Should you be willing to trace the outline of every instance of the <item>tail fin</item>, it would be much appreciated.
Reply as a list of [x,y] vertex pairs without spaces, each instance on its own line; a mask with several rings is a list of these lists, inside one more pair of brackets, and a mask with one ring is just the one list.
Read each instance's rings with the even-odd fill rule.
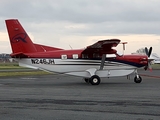
[[32,53],[37,51],[36,48],[31,40],[21,25],[17,19],[8,19],[10,20],[5,20],[7,28],[10,41],[11,46],[12,48],[12,52],[15,53]]

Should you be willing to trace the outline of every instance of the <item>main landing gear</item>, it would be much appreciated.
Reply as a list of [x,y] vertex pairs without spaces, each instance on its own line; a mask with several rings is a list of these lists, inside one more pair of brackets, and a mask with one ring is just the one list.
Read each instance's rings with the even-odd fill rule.
[[[91,76],[90,78],[84,78],[85,82],[88,83],[92,84],[93,85],[99,85],[101,81],[100,77],[97,75],[95,75],[96,71],[96,69],[92,68],[93,69],[88,69],[87,72],[89,72]],[[142,79],[140,75],[138,73],[136,68],[134,72],[135,73],[134,82],[137,83],[141,83],[142,81]],[[128,76],[127,76],[128,78],[130,77]]]
[[89,82],[93,85],[99,85],[101,80],[100,81],[100,77],[96,75],[93,75],[89,80]]
[[89,78],[84,78],[85,82],[87,83],[91,83],[93,85],[99,85],[101,81],[99,76],[95,75],[94,75]]
[[[94,75],[89,78],[84,78],[84,81],[87,83],[89,83],[93,85],[99,85],[101,81],[100,77],[98,75]],[[141,83],[142,81],[141,75],[140,77],[137,72],[135,72],[136,74],[134,78],[134,82],[137,83]]]

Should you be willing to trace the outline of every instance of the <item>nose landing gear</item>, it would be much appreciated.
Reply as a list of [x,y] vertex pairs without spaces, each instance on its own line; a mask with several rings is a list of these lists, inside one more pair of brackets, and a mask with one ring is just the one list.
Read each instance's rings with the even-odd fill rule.
[[134,79],[134,82],[137,83],[141,83],[142,82],[142,78],[138,75],[136,75]]
[[135,75],[134,82],[137,83],[141,83],[142,81],[142,79],[140,75],[139,77],[137,70],[135,70]]

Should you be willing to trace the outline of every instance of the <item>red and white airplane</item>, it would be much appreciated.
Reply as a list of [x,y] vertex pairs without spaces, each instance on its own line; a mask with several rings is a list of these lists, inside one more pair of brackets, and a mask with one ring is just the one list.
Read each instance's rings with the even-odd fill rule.
[[135,83],[140,83],[142,80],[137,71],[137,68],[143,67],[147,68],[149,67],[150,69],[150,62],[147,57],[151,55],[152,48],[148,51],[149,50],[145,50],[148,55],[119,55],[116,50],[111,47],[116,47],[120,42],[120,40],[118,39],[101,40],[89,46],[84,49],[68,50],[66,50],[59,48],[47,46],[33,43],[21,25],[17,19],[8,19],[10,20],[5,20],[12,49],[12,53],[13,52],[10,56],[18,61],[20,66],[22,66],[36,69],[40,69],[45,71],[62,73],[65,74],[70,75],[79,76],[83,77],[85,81],[92,84],[92,85],[96,85],[100,84],[101,80],[100,78],[103,77],[110,77],[127,76],[134,72],[135,73],[135,77],[134,79]]

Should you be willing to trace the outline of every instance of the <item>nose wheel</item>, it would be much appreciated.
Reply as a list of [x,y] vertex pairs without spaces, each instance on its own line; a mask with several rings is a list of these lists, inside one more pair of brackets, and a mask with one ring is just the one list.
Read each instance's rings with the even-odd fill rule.
[[141,76],[138,75],[137,68],[135,71],[135,75],[134,82],[137,83],[141,83],[142,81],[142,80]]
[[142,82],[142,78],[138,75],[136,77],[135,75],[134,82],[137,83],[141,83]]

